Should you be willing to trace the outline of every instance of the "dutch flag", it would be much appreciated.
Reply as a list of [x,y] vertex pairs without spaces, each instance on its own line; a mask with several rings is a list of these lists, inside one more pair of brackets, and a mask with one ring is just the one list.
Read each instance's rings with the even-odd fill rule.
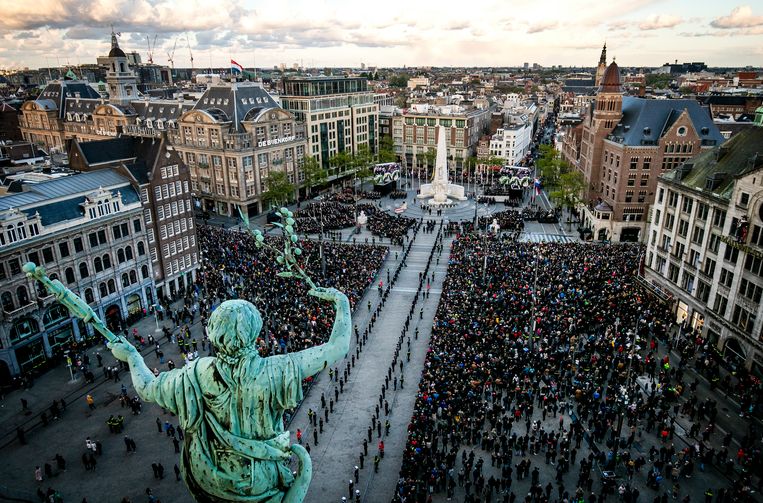
[[231,65],[231,72],[234,74],[238,74],[243,72],[243,67],[234,60],[231,59],[230,63]]

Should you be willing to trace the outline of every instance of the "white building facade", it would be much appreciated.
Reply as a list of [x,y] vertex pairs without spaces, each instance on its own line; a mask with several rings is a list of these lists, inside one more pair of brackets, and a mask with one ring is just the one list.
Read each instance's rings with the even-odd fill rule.
[[759,109],[758,119],[760,126],[740,133],[715,151],[703,153],[659,178],[649,226],[645,263],[645,278],[675,300],[675,320],[699,331],[727,362],[748,369],[759,376],[763,376],[763,314],[761,307],[763,292],[763,158],[759,162],[754,154],[763,144],[763,109]]

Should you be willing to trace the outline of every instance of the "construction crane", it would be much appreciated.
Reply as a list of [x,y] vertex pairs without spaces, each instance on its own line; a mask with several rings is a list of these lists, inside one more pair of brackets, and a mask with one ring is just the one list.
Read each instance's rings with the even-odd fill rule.
[[193,71],[194,65],[194,60],[192,52],[190,39],[187,33],[186,34],[186,39],[188,46],[190,58],[191,66],[191,71]]
[[176,49],[177,41],[177,37],[174,42],[173,47],[171,53],[169,50],[167,53],[169,62],[170,62],[172,70],[173,68],[174,70],[174,54]]
[[148,50],[148,60],[149,64],[153,64],[153,51],[155,50],[155,46],[157,38],[157,34],[154,35],[153,44],[149,36],[147,34]]

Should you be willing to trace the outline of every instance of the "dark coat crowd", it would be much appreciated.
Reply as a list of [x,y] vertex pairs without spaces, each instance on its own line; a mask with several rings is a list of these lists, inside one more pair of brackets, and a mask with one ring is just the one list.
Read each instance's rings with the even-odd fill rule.
[[[465,494],[463,502],[503,501],[512,503],[518,498],[526,503],[603,501],[612,494],[629,503],[654,498],[655,503],[667,503],[669,497],[689,501],[679,484],[696,469],[726,462],[728,452],[720,454],[703,443],[683,449],[673,442],[676,418],[670,414],[677,393],[682,392],[683,373],[657,352],[668,334],[669,307],[634,281],[640,249],[632,246],[593,247],[581,244],[519,243],[506,239],[469,234],[458,237],[451,250],[448,274],[433,325],[432,337],[411,420],[395,501],[428,502],[439,492],[452,499],[457,488]],[[716,501],[749,500],[753,471],[743,466],[728,473],[739,482],[715,492]],[[694,411],[712,426],[717,411],[712,400],[693,403]],[[631,450],[632,445],[644,433],[657,445],[647,452]],[[639,495],[644,486],[632,483],[635,472],[641,472],[654,493]],[[538,465],[544,458],[554,476],[542,481]],[[517,492],[517,481],[529,478],[529,491]],[[759,434],[753,431],[740,441],[753,446]],[[714,493],[710,487],[705,494],[712,501]],[[615,473],[627,474],[616,482]]]
[[[264,324],[259,341],[263,356],[286,351],[295,351],[324,342],[329,337],[335,313],[313,297],[307,295],[308,287],[290,279],[281,278],[276,275],[280,270],[271,251],[256,248],[252,237],[245,233],[201,225],[198,230],[204,260],[202,271],[198,276],[196,290],[206,290],[206,295],[200,296],[202,321],[206,320],[211,309],[224,300],[240,298],[253,302],[261,312]],[[302,249],[303,267],[317,285],[336,288],[346,294],[353,308],[373,279],[388,252],[388,248],[361,244],[352,246],[325,242],[322,244],[324,260],[320,258],[319,242],[303,239],[299,244]],[[281,238],[269,238],[278,248]]]

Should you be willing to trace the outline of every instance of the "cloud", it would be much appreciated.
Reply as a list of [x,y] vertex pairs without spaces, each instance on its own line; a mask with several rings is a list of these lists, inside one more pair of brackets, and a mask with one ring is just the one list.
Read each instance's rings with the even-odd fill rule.
[[683,22],[681,17],[669,15],[653,15],[648,18],[639,24],[639,29],[646,31],[650,30],[654,30],[674,27]]
[[717,18],[710,22],[710,26],[721,29],[748,28],[763,26],[763,16],[759,16],[753,15],[752,8],[749,6],[745,5],[743,6],[739,6],[733,9],[730,15]]
[[542,21],[529,26],[527,32],[529,34],[538,33],[556,28],[560,24],[556,21]]
[[445,28],[446,30],[455,31],[464,30],[470,28],[470,23],[469,23],[465,21],[456,21],[449,23]]
[[607,24],[608,31],[616,31],[628,29],[632,27],[634,23],[632,21],[628,21],[622,20],[624,21],[614,21]]

